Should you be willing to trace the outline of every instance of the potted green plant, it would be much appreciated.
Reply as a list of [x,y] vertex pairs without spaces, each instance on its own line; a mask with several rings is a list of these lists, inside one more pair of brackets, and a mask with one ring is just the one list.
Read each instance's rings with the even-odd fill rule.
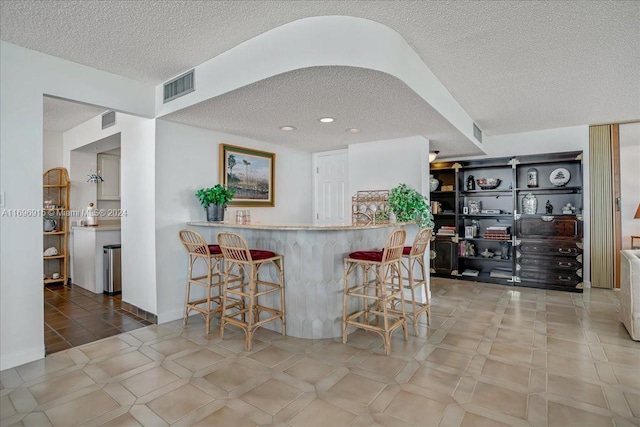
[[415,221],[419,227],[434,228],[433,216],[427,198],[414,189],[410,188],[406,184],[402,183],[391,189],[388,202],[389,208],[394,214],[397,222],[408,222]]
[[217,183],[214,187],[198,189],[195,194],[201,204],[205,209],[207,217],[207,221],[224,221],[224,212],[229,201],[233,200],[236,190],[234,189],[230,189]]

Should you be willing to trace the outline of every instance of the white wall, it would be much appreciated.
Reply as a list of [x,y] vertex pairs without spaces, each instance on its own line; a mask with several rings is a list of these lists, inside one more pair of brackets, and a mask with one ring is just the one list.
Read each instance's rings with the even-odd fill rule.
[[63,163],[63,136],[62,132],[54,131],[43,131],[43,172],[56,167],[62,167]]
[[405,183],[428,197],[429,193],[429,163],[428,159],[429,149],[429,140],[421,136],[410,137],[355,144],[349,145],[348,150],[349,195],[353,196],[357,191],[390,189],[401,183]]
[[[0,191],[5,195],[5,204],[2,208],[7,210],[30,209],[39,211],[42,207],[43,131],[43,95],[47,94],[95,105],[99,105],[150,117],[154,115],[154,88],[148,85],[0,41],[0,153]],[[0,216],[0,369],[5,369],[44,357],[43,304],[42,221],[38,216]]]
[[[221,133],[166,121],[158,120],[156,126],[156,212],[156,253],[158,309],[157,313],[159,323],[181,318],[184,310],[184,296],[187,268],[186,254],[178,238],[178,231],[186,227],[186,221],[205,221],[205,212],[195,195],[196,189],[213,186],[219,182],[219,143],[225,143],[276,153],[276,181],[275,208],[250,208],[252,222],[277,223],[310,223],[312,215],[311,182],[311,154],[264,142]],[[230,206],[225,214],[225,219],[233,219],[236,208]],[[215,242],[215,233],[200,230],[207,240]]]
[[630,124],[624,124],[619,126],[620,151],[620,163],[621,197],[622,204],[621,213],[622,249],[631,249],[631,235],[640,236],[640,219],[633,219],[634,215],[640,203],[640,123],[632,123]]

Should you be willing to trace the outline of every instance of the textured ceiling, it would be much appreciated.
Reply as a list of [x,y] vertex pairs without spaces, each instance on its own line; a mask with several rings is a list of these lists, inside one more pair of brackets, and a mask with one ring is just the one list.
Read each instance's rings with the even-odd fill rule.
[[[486,135],[512,133],[577,125],[634,120],[640,117],[640,2],[634,1],[253,1],[9,1],[0,2],[0,35],[3,40],[93,67],[154,84],[160,83],[274,27],[305,17],[323,15],[349,15],[377,21],[397,31],[413,48]],[[355,99],[350,109],[361,109],[367,106]],[[312,87],[317,83],[309,77],[308,85]],[[306,102],[297,108],[305,110]]]
[[[455,156],[483,154],[453,126],[401,81],[387,74],[371,70],[351,67],[314,67],[284,73],[161,117],[164,119],[311,151],[322,151],[346,147],[349,143],[354,143],[422,135],[432,140],[431,148]],[[327,115],[337,119],[331,123],[321,123],[318,119]],[[278,128],[284,125],[296,126],[296,131],[283,131]],[[347,133],[348,128],[362,129],[360,133]]]
[[91,106],[45,96],[43,99],[43,107],[45,112],[44,117],[44,122],[43,126],[45,130],[62,132],[72,128],[92,118],[105,112],[106,108]]

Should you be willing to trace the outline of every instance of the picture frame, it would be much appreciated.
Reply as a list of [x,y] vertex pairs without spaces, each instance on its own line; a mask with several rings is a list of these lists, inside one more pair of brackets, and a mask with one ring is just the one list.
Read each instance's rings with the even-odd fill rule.
[[219,147],[219,166],[220,182],[228,188],[236,190],[235,196],[228,204],[229,206],[260,207],[275,207],[275,165],[276,157],[274,153],[221,143]]
[[475,237],[475,231],[473,226],[465,226],[465,238],[469,239]]

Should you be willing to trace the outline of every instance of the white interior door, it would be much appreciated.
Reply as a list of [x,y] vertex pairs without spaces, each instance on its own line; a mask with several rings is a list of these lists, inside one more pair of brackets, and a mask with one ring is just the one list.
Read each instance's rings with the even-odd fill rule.
[[347,149],[313,154],[313,162],[315,173],[315,208],[314,223],[318,225],[329,224],[350,224],[350,212],[347,193],[348,184],[347,161]]

